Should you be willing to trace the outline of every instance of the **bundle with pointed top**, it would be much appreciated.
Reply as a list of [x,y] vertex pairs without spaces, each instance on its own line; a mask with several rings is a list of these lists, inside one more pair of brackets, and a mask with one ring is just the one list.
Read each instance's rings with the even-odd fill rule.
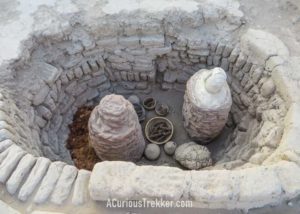
[[122,96],[113,94],[105,96],[100,102],[99,105],[95,107],[91,114],[88,125],[89,129],[89,136],[90,142],[98,157],[103,160],[136,161],[140,159],[144,151],[145,143],[142,133],[142,130],[136,113],[132,104]]
[[226,80],[227,76],[224,70],[220,68],[215,68],[210,70],[204,69],[198,71],[188,80],[184,98],[183,110],[184,126],[191,138],[205,145],[218,136],[224,127],[227,121],[229,112],[232,104],[232,100],[230,90]]

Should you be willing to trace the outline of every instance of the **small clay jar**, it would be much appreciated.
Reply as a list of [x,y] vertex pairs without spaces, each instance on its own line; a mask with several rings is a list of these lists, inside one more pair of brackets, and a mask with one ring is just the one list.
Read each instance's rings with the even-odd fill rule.
[[132,104],[122,96],[113,94],[105,96],[100,102],[99,105],[95,107],[90,116],[88,125],[90,142],[100,160],[107,160],[114,161],[112,160],[127,161],[136,161],[140,159],[143,153],[145,147],[145,143],[138,117]]
[[188,80],[184,97],[183,112],[184,126],[191,138],[200,143],[205,144],[209,143],[213,139],[220,134],[227,121],[229,112],[232,104],[232,100],[230,90],[226,80],[227,77],[225,71],[221,68],[215,68],[211,70],[203,69],[197,72]]
[[145,120],[146,114],[144,107],[140,104],[138,103],[134,103],[133,105],[136,113],[139,119],[139,122],[143,122]]
[[156,104],[156,100],[155,99],[151,97],[148,97],[143,100],[143,105],[146,110],[151,110],[155,109]]
[[169,109],[168,105],[164,104],[158,103],[155,108],[155,110],[156,114],[160,116],[164,116],[168,115],[169,111]]
[[167,142],[172,138],[174,131],[174,127],[171,121],[164,117],[154,117],[148,121],[145,127],[145,134],[148,141],[155,144],[163,144]]

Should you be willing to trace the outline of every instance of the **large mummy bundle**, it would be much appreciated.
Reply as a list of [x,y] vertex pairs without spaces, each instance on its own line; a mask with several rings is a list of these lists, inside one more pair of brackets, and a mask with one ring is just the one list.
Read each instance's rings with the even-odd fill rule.
[[226,81],[226,74],[222,68],[215,68],[211,70],[203,69],[197,72],[188,80],[184,98],[183,110],[184,126],[191,138],[203,144],[206,144],[216,137],[222,130],[225,126],[232,103],[231,95],[229,87]]
[[88,126],[89,128],[89,136],[91,144],[99,158],[103,160],[137,161],[142,156],[145,146],[145,142],[142,134],[142,130],[136,113],[132,104],[123,97],[119,95],[106,95],[101,101],[99,105],[94,108],[90,117]]

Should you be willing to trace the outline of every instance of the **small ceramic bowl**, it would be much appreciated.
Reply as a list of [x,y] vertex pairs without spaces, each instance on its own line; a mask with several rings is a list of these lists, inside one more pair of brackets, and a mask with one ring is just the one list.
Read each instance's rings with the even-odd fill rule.
[[169,141],[172,137],[174,132],[174,128],[172,122],[166,118],[164,117],[154,117],[148,121],[145,127],[145,133],[146,139],[152,143],[159,144],[163,144]]
[[148,97],[143,100],[143,105],[146,110],[151,110],[155,109],[156,104],[156,100],[155,99],[151,97]]
[[165,104],[158,103],[155,108],[155,110],[156,114],[160,116],[164,116],[168,115],[169,111],[169,106]]

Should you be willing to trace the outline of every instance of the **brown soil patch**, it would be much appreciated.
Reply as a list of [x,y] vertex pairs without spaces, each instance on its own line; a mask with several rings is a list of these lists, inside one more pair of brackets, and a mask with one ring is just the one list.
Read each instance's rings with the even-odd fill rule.
[[80,107],[74,116],[73,123],[69,126],[70,130],[69,137],[67,143],[67,147],[70,151],[70,153],[75,165],[79,169],[83,169],[92,170],[96,163],[101,161],[97,156],[94,151],[94,150],[89,144],[88,125],[88,121],[91,113],[94,107]]

